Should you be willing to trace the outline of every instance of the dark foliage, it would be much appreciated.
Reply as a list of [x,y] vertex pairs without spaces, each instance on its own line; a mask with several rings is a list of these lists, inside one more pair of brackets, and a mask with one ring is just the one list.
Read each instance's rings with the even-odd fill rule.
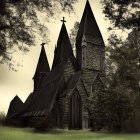
[[13,52],[17,51],[21,51],[25,52],[29,51],[30,46],[34,44],[35,34],[38,34],[42,36],[43,39],[47,44],[48,40],[48,28],[39,22],[39,14],[40,12],[44,12],[48,18],[48,22],[50,17],[55,17],[56,12],[61,13],[62,11],[69,12],[74,10],[73,6],[77,0],[65,1],[67,0],[53,0],[55,1],[49,0],[1,0],[0,3],[0,58],[0,63],[7,63],[11,69],[13,69],[11,61]]
[[5,119],[6,117],[4,112],[0,112],[0,125],[4,125],[5,123]]
[[140,28],[140,5],[139,0],[102,0],[103,8],[104,9],[103,12],[105,14],[106,18],[110,20],[113,23],[114,27],[117,27],[122,29],[127,28],[125,29]]
[[[140,89],[140,78],[139,74],[140,66],[140,41],[139,36],[140,38],[140,32],[136,30],[133,30],[129,35],[126,41],[123,42],[123,41],[114,34],[111,35],[109,39],[109,44],[107,48],[108,56],[109,54],[107,61],[108,66],[107,66],[109,69],[107,73],[108,74],[107,76],[110,84],[112,84],[109,86],[113,86],[115,84],[113,83],[119,82],[120,84],[124,84],[127,88],[131,90],[137,95]],[[116,77],[116,81],[113,82],[113,78]]]
[[140,33],[138,30],[134,29],[128,36],[128,37],[125,42],[120,38],[116,36],[118,35],[112,34],[109,39],[109,44],[107,48],[107,62],[106,60],[107,68],[107,85],[109,90],[108,93],[109,93],[108,100],[108,110],[110,111],[107,117],[107,124],[111,130],[120,131],[121,131],[122,127],[122,123],[132,115],[134,104],[135,106],[135,100],[139,97],[140,85],[140,78],[139,74],[140,70],[140,41],[139,39]]
[[52,120],[50,115],[48,116],[43,119],[42,120],[42,121],[35,126],[35,130],[39,132],[43,132],[52,130],[52,128],[54,128]]
[[130,99],[128,95],[127,96],[127,91],[123,91],[126,89],[122,86],[116,86],[116,88],[112,89],[106,91],[107,100],[106,101],[106,125],[110,131],[116,132],[120,132],[122,131],[124,122],[132,115],[133,107]]
[[91,112],[91,117],[93,120],[93,126],[92,130],[98,130],[96,131],[103,129],[101,128],[105,127],[106,119],[106,109],[107,109],[106,105],[107,97],[105,93],[105,91],[98,89],[99,90],[94,90],[92,94],[87,98],[87,105],[86,103],[88,110],[89,108],[89,112]]
[[79,22],[76,21],[74,25],[73,29],[71,29],[70,38],[71,43],[73,48],[75,48],[75,45],[76,41],[75,43],[77,34],[79,27]]

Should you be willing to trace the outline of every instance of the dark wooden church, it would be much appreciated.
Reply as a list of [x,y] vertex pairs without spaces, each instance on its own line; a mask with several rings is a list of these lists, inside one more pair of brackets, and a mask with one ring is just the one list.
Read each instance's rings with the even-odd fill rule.
[[92,113],[86,105],[87,100],[86,100],[93,91],[97,87],[103,88],[104,84],[105,71],[104,67],[105,47],[101,33],[97,24],[91,8],[89,2],[87,1],[83,15],[80,24],[76,39],[76,58],[74,55],[72,48],[66,28],[64,19],[63,22],[62,27],[58,38],[57,45],[54,52],[54,58],[52,67],[51,71],[50,69],[45,51],[43,44],[36,70],[33,78],[34,82],[34,89],[27,99],[24,104],[17,96],[11,102],[7,116],[7,122],[12,123],[30,126],[37,126],[45,124],[47,125],[51,125],[55,127],[74,129],[90,128],[93,122]]

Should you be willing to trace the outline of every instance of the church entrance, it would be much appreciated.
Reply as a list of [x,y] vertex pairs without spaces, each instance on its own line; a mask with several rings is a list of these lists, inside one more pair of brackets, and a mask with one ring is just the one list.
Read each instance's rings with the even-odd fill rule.
[[70,115],[69,118],[70,116],[69,121],[69,128],[72,129],[81,129],[82,127],[82,120],[81,105],[81,98],[78,92],[78,91],[75,90],[71,96],[69,102],[69,111]]

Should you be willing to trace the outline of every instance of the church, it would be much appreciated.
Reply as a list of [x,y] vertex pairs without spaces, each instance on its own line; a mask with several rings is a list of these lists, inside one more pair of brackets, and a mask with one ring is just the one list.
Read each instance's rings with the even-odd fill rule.
[[19,124],[23,126],[29,126],[33,127],[49,125],[60,128],[76,129],[91,128],[93,124],[93,115],[91,110],[87,106],[87,98],[93,93],[96,88],[104,89],[105,69],[105,47],[103,39],[97,23],[93,14],[89,1],[87,1],[79,27],[76,39],[76,56],[74,56],[73,49],[67,31],[64,18],[62,21],[62,25],[54,53],[54,58],[51,70],[50,69],[44,47],[44,44],[42,44],[42,48],[34,76],[33,75],[34,87],[33,91],[28,97],[24,104],[17,95],[12,101],[11,101],[7,115],[7,122],[14,124]]

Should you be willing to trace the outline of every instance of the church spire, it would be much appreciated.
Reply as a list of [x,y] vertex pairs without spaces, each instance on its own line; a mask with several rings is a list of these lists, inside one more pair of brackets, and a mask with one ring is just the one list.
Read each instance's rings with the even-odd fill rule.
[[37,66],[34,77],[33,76],[33,80],[37,74],[38,75],[40,73],[45,73],[50,72],[50,69],[47,57],[45,52],[45,48],[44,47],[45,43],[42,43],[41,45],[42,47],[40,55]]
[[103,71],[104,53],[104,44],[102,36],[98,26],[95,18],[92,11],[89,1],[87,0],[86,4],[81,21],[79,27],[78,34],[77,32],[76,45],[76,56],[78,64],[78,69],[90,69],[99,70]]
[[97,37],[101,37],[101,34],[95,18],[92,11],[89,1],[87,0],[83,15],[81,20],[77,36],[77,41],[81,41],[83,37],[83,35],[87,36],[86,35],[91,37],[92,38]]
[[61,63],[67,61],[68,58],[73,59],[74,59],[74,57],[71,45],[67,31],[65,24],[66,20],[65,22],[64,16],[62,21],[61,19],[62,23],[62,25],[58,39],[57,43],[57,47],[55,47],[54,58],[52,67],[53,69],[56,65]]

